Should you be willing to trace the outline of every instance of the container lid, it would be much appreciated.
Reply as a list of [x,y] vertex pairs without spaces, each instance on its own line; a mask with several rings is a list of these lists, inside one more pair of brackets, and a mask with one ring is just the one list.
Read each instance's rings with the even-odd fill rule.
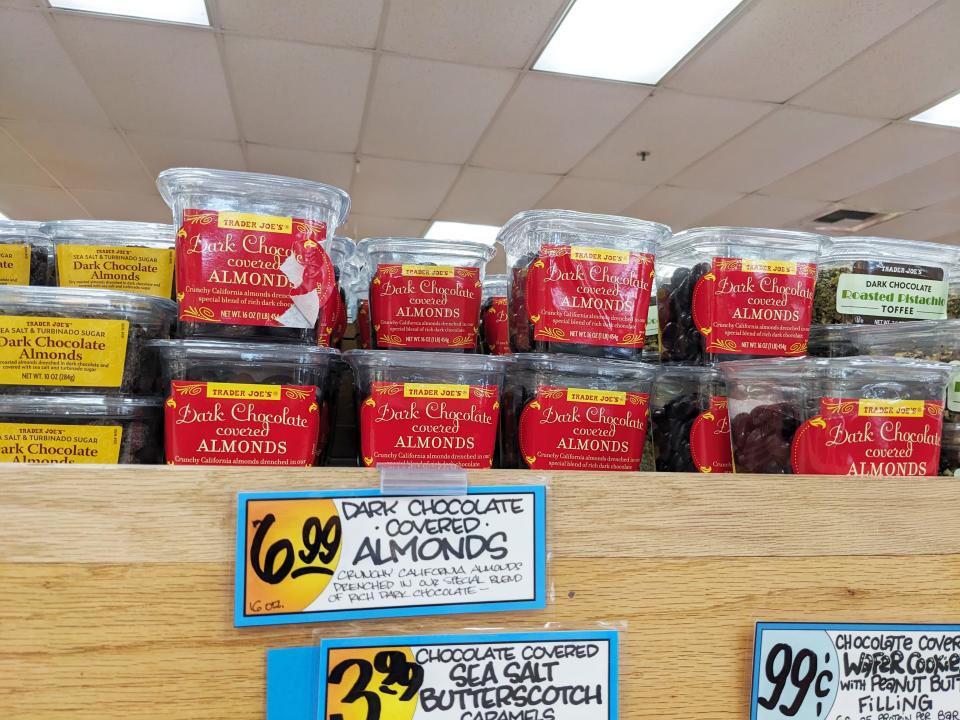
[[497,274],[495,275],[485,275],[482,285],[482,289],[485,296],[500,294],[505,294],[510,285],[510,280],[508,276],[503,274]]
[[653,366],[630,361],[582,357],[570,354],[518,353],[512,355],[517,371],[530,371],[600,377],[616,379],[628,376],[643,380],[652,379],[658,370]]
[[276,365],[314,366],[339,357],[339,351],[333,348],[290,344],[238,342],[223,340],[196,340],[174,339],[172,340],[157,340],[146,343],[146,347],[159,353],[163,359],[167,360],[239,362],[244,363],[262,363]]
[[635,218],[619,216],[587,213],[560,209],[524,211],[514,216],[503,226],[498,234],[497,240],[506,246],[513,240],[526,234],[535,233],[564,233],[588,236],[617,237],[645,240],[660,243],[671,235],[671,228],[667,225]]
[[327,251],[332,263],[342,271],[351,265],[350,261],[356,252],[356,244],[352,239],[342,236],[334,236],[328,243]]
[[840,358],[775,358],[721,362],[720,368],[724,374],[742,380],[758,379],[771,380],[793,377],[803,380],[815,380],[821,378],[840,378],[861,374],[865,376],[889,375],[890,381],[914,381],[945,380],[950,372],[950,366],[944,363],[923,361],[899,357],[881,356],[859,356]]
[[428,256],[430,253],[488,261],[494,257],[497,248],[482,242],[466,240],[417,238],[409,237],[372,237],[361,240],[357,245],[357,257],[365,265],[371,265],[369,258],[372,253],[421,253]]
[[39,423],[50,417],[87,417],[92,419],[113,418],[131,418],[147,415],[159,415],[164,402],[159,398],[148,398],[113,396],[81,395],[0,395],[0,417],[27,417]]
[[331,205],[337,217],[334,226],[342,225],[349,213],[350,197],[346,192],[337,187],[321,183],[276,175],[198,168],[171,168],[159,173],[157,184],[163,198],[172,208],[175,195],[183,193],[222,193],[250,197],[283,197],[289,200]]
[[52,240],[44,231],[41,223],[0,220],[0,243],[26,242],[27,244],[41,246],[52,247]]
[[900,353],[941,347],[960,348],[960,318],[939,320],[908,321],[877,325],[850,325],[852,336],[857,344],[870,350],[882,351],[878,354],[893,355]]
[[895,259],[902,262],[915,263],[921,261],[951,269],[960,259],[960,248],[929,242],[883,237],[857,236],[832,237],[829,247],[825,247],[822,260],[826,261]]
[[693,379],[700,381],[719,380],[723,378],[721,371],[716,367],[712,366],[677,365],[662,365],[657,370],[657,378],[666,377],[679,377]]
[[436,370],[447,370],[461,372],[503,372],[512,361],[513,356],[499,356],[434,352],[374,350],[351,350],[343,354],[343,359],[353,367],[395,368],[421,370],[427,369]]
[[733,245],[746,244],[768,248],[772,251],[801,252],[817,252],[831,243],[828,237],[813,233],[763,228],[737,227],[704,227],[686,230],[676,234],[663,242],[660,246],[659,254],[663,255],[688,252],[699,247],[707,248],[726,243]]
[[43,230],[58,243],[96,244],[121,246],[140,245],[173,249],[175,245],[175,232],[173,226],[168,224],[132,222],[87,220],[53,221],[42,225]]
[[125,319],[140,326],[160,328],[175,321],[177,311],[176,303],[168,299],[111,290],[10,285],[0,287],[0,314],[15,315],[56,316],[88,318],[93,317],[103,317],[107,319]]

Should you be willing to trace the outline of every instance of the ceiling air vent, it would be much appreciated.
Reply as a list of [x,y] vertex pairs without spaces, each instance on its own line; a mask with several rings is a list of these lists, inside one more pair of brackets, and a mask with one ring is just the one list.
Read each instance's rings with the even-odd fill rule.
[[844,208],[837,208],[827,213],[810,218],[802,222],[802,226],[821,232],[826,232],[834,234],[849,233],[859,233],[870,227],[887,221],[904,213],[901,212],[882,213]]

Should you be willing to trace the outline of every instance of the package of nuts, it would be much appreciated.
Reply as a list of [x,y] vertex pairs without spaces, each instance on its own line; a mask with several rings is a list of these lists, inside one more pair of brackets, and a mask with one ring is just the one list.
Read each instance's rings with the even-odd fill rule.
[[960,252],[957,248],[935,243],[880,237],[834,237],[822,256],[818,273],[813,323],[818,324],[881,324],[910,320],[946,319],[949,290]]
[[825,237],[816,234],[766,229],[717,227],[692,229],[679,233],[663,244],[657,259],[657,299],[660,321],[661,358],[664,363],[707,364],[717,361],[776,356],[803,356],[807,350],[818,259]]
[[948,319],[960,319],[960,267],[953,269],[951,276],[952,278],[948,292],[947,315]]
[[507,275],[495,275],[486,277],[483,283],[483,300],[481,308],[481,329],[480,336],[482,351],[487,354],[498,355],[510,354],[508,316],[508,301],[509,281]]
[[960,477],[960,423],[955,423],[945,422],[943,426],[942,443],[940,461],[940,475],[948,477]]
[[812,357],[850,357],[859,355],[860,351],[856,339],[857,326],[846,324],[834,324],[830,325],[811,325],[807,354]]
[[54,255],[53,242],[43,230],[40,223],[0,220],[0,285],[37,285],[44,286],[53,284],[54,270]]
[[340,349],[347,324],[347,289],[352,279],[352,266],[350,260],[356,250],[356,245],[350,238],[335,236],[330,241],[328,249],[330,258],[334,267],[336,286],[327,303],[321,308],[318,329],[318,345]]
[[176,315],[176,305],[168,299],[104,290],[44,287],[0,286],[0,392],[12,393],[49,392],[122,393],[145,394],[155,392],[156,369],[145,355],[143,345],[148,340],[168,337]]
[[172,207],[176,234],[176,296],[179,303],[179,334],[184,337],[200,336],[233,339],[257,339],[317,345],[321,310],[336,291],[335,270],[326,250],[335,228],[345,220],[350,206],[349,196],[337,187],[273,175],[191,168],[173,168],[160,173],[157,183],[164,200]]

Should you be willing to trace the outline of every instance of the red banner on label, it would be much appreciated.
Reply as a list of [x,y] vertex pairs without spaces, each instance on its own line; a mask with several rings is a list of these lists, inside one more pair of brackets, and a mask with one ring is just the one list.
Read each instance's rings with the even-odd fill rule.
[[838,398],[822,398],[820,414],[801,424],[792,441],[791,459],[794,472],[805,474],[867,475],[874,476],[925,476],[938,474],[944,404],[939,402],[906,400],[894,401]]
[[703,473],[726,473],[733,470],[727,397],[712,397],[709,409],[697,416],[692,423],[690,433],[690,447],[691,457],[698,470]]
[[374,466],[380,463],[451,464],[466,468],[488,468],[492,465],[500,406],[497,385],[462,385],[411,383],[394,383],[378,381],[371,384],[371,393],[362,404],[360,413],[361,453],[364,466]]
[[534,340],[638,348],[643,347],[654,272],[654,255],[594,247],[544,245],[527,273],[526,289],[529,318],[534,327]]
[[639,470],[645,443],[649,395],[640,393],[543,386],[521,412],[519,424],[519,445],[526,466],[532,469],[622,471]]
[[357,344],[359,349],[371,349],[372,345],[372,341],[371,326],[369,308],[369,300],[365,299],[360,299],[358,303],[356,324],[357,330]]
[[326,239],[326,225],[301,219],[207,210],[186,209],[177,237],[176,279],[180,321],[300,328],[311,328],[316,325],[321,307],[326,304],[335,286],[334,267],[320,244]]
[[313,466],[316,454],[321,420],[315,386],[266,385],[172,381],[170,394],[165,405],[165,439],[166,459],[169,464],[219,465]]
[[496,296],[491,298],[492,304],[483,312],[481,320],[484,343],[491,355],[507,355],[511,353],[509,339],[508,308],[507,297]]
[[379,265],[371,283],[370,298],[374,329],[378,348],[385,349],[394,348],[475,349],[478,338],[481,293],[480,268],[425,265]]
[[816,275],[816,264],[773,260],[755,260],[735,258],[713,258],[712,269],[697,282],[693,298],[693,320],[706,341],[706,348],[709,353],[778,356],[806,355]]

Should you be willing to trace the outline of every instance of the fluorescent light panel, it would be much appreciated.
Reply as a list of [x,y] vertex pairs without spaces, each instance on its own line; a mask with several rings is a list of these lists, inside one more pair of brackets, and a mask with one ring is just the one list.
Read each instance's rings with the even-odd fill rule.
[[168,22],[209,26],[209,21],[204,0],[48,0],[53,8],[88,12]]
[[909,119],[913,121],[954,127],[960,127],[960,92],[923,112]]
[[430,239],[443,239],[466,240],[482,242],[491,245],[495,242],[500,226],[446,221],[434,221],[427,231],[424,237]]
[[532,69],[565,74],[649,84],[655,84],[739,4],[740,0],[576,0],[534,65]]

